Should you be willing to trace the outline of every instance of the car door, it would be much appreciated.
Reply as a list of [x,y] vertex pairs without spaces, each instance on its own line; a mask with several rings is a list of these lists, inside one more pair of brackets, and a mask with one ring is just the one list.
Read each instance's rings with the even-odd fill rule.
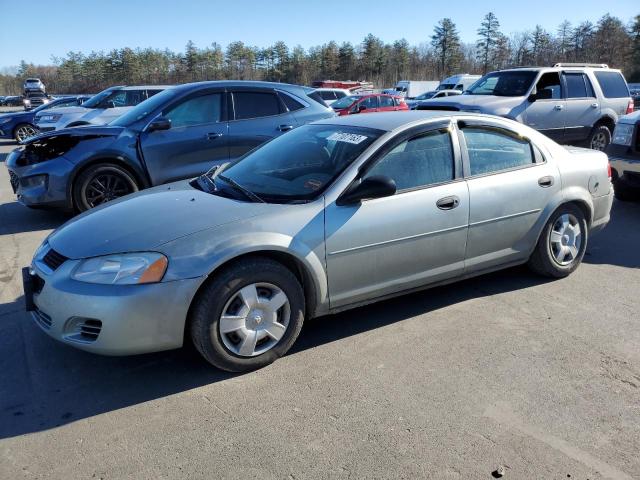
[[205,172],[213,166],[227,161],[229,157],[227,138],[228,128],[225,115],[225,92],[221,90],[211,90],[198,92],[171,105],[162,111],[162,115],[171,121],[171,128],[167,130],[144,132],[140,135],[140,144],[144,160],[153,184],[160,184],[179,179],[195,177]]
[[564,128],[565,118],[564,111],[566,102],[563,97],[563,92],[559,72],[548,72],[541,76],[536,85],[536,100],[528,103],[525,109],[524,118],[525,124],[543,133],[556,141],[562,141],[564,136]]
[[580,141],[588,138],[592,128],[600,118],[600,107],[589,79],[583,72],[569,72],[563,72],[562,78],[566,94],[564,136],[564,142]]
[[541,150],[516,132],[487,120],[459,122],[463,155],[469,195],[470,210],[469,215],[469,231],[465,260],[466,272],[475,272],[501,265],[526,259],[537,241],[542,222],[553,197],[559,194],[561,187],[559,172],[555,164],[546,160]]
[[381,95],[378,98],[379,105],[378,110],[381,111],[393,111],[397,110],[393,97],[389,96]]
[[[355,108],[357,108],[356,113],[372,113],[377,112],[379,107],[378,102],[378,96],[373,95],[365,97],[356,104]],[[361,108],[364,107],[364,109]]]
[[466,242],[469,208],[467,185],[462,178],[457,141],[451,135],[448,121],[436,126],[418,127],[387,143],[359,177],[363,178],[381,174],[396,181],[397,191],[395,195],[350,205],[328,204],[325,212],[327,267],[330,299],[332,308],[454,277],[462,272]]
[[288,110],[274,89],[244,88],[234,88],[229,98],[229,109],[230,115],[228,139],[230,160],[236,159],[265,142],[295,128],[298,124],[295,118]]

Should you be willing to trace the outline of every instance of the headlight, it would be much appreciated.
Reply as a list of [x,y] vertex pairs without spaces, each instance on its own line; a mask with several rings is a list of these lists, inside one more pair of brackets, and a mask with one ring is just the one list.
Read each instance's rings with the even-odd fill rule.
[[24,106],[25,105],[30,105],[30,103],[31,103],[29,99],[23,99]]
[[153,283],[161,281],[166,270],[168,262],[167,258],[159,253],[150,252],[146,253],[137,253],[110,255],[83,260],[76,268],[71,277],[76,280],[89,283],[127,285]]
[[630,146],[632,141],[632,137],[634,128],[634,125],[628,124],[617,124],[614,130],[613,138],[612,143],[621,145]]

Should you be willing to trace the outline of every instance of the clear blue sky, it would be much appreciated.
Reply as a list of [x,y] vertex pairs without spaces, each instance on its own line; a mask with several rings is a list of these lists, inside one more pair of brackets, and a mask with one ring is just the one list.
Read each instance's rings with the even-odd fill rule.
[[564,18],[574,23],[586,20],[596,21],[607,12],[627,22],[640,12],[640,2],[636,0],[540,0],[524,2],[518,0],[485,2],[461,0],[454,2],[415,0],[394,1],[366,0],[237,0],[231,1],[177,0],[47,0],[0,0],[0,68],[17,65],[22,59],[38,64],[49,64],[52,56],[63,56],[70,50],[88,52],[125,47],[154,47],[182,51],[187,41],[192,39],[199,48],[217,42],[224,47],[232,41],[241,40],[247,44],[265,47],[280,39],[292,46],[299,44],[306,48],[333,40],[359,43],[370,32],[388,42],[404,37],[415,46],[428,40],[437,21],[446,16],[451,17],[457,25],[464,42],[474,42],[481,18],[491,9],[497,15],[504,33],[532,29],[537,23],[552,32]]

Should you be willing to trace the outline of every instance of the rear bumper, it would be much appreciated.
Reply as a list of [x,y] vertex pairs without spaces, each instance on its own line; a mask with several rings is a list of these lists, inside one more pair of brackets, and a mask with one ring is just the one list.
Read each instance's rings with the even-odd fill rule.
[[608,194],[603,196],[593,198],[593,207],[594,205],[593,219],[590,228],[590,233],[593,234],[597,233],[606,227],[610,220],[610,214],[613,202],[614,194],[613,188],[610,188]]

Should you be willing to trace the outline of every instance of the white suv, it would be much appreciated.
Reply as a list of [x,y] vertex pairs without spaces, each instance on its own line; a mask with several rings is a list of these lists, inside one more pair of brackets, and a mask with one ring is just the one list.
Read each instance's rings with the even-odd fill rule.
[[602,150],[610,143],[613,130],[619,116],[633,112],[633,104],[626,81],[620,70],[611,69],[606,65],[576,64],[557,64],[552,67],[527,67],[496,71],[485,75],[461,95],[439,100],[423,101],[417,108],[428,110],[453,110],[492,114],[516,120],[540,131],[560,143],[584,143],[590,148]]
[[118,86],[109,88],[88,99],[80,106],[59,108],[54,111],[44,111],[36,115],[35,123],[40,132],[44,132],[85,125],[104,125],[124,114],[138,104],[159,92],[170,87],[166,86]]

